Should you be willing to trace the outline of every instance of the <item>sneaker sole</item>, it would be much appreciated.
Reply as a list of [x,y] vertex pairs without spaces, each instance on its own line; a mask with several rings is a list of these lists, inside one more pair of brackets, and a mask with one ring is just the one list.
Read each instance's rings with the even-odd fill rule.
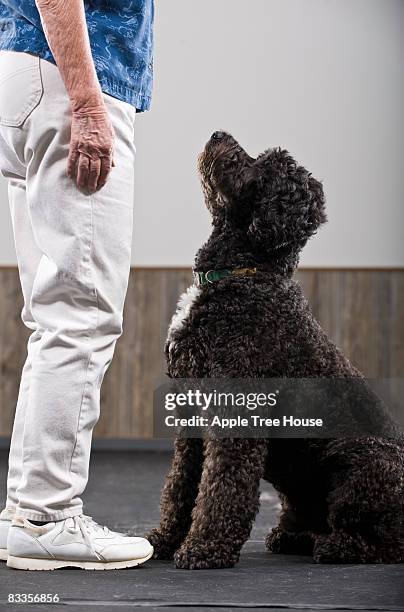
[[7,557],[7,566],[14,569],[38,571],[50,571],[67,567],[73,567],[86,570],[117,570],[135,567],[144,563],[152,557],[154,551],[153,549],[146,557],[137,559],[115,562],[81,562],[75,561],[38,559],[10,556]]
[[3,561],[7,561],[8,557],[8,553],[7,549],[1,548],[0,549],[0,560]]

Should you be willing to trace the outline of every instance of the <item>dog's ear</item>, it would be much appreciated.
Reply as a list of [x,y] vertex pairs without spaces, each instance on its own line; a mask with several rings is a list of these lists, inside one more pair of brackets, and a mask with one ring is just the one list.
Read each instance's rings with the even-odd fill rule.
[[324,208],[325,200],[322,185],[315,179],[303,167],[298,165],[288,152],[280,149],[273,149],[259,157],[256,163],[260,186],[260,199],[256,204],[251,222],[248,229],[248,234],[251,241],[258,249],[267,254],[281,250],[287,253],[300,251],[309,239],[326,220]]

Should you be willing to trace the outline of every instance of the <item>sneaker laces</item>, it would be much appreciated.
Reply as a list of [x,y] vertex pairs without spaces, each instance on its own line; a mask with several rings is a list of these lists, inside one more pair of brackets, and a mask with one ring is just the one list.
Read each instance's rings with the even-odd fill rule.
[[108,535],[111,531],[107,528],[109,527],[99,525],[91,516],[85,515],[80,515],[82,522],[90,531],[93,531],[97,533],[101,531],[104,535]]
[[65,527],[72,532],[81,532],[84,541],[89,548],[95,553],[94,546],[91,536],[108,536],[110,530],[105,526],[100,525],[89,516],[85,515],[77,515],[65,520]]

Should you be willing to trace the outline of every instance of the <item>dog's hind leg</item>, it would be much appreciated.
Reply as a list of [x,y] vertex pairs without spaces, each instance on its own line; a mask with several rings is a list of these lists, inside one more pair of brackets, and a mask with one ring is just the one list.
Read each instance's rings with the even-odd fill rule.
[[[392,453],[388,447],[388,442],[371,441],[361,456],[361,460],[355,469],[345,474],[339,473],[337,486],[330,493],[328,499],[329,512],[328,517],[330,533],[316,537],[313,555],[315,561],[323,563],[393,563],[404,562],[403,471],[399,458],[394,462],[395,450],[392,444]],[[362,444],[367,444],[365,439]]]
[[249,536],[259,505],[259,481],[263,474],[266,454],[266,441],[247,439],[226,439],[206,441],[205,459],[199,492],[193,514],[192,525],[180,549],[174,554],[175,567],[187,569],[206,569],[232,567],[238,561],[241,548]]
[[180,546],[188,531],[191,524],[191,514],[195,503],[201,476],[203,460],[203,441],[199,439],[176,439],[175,444],[175,451],[171,467],[166,479],[161,497],[160,508],[160,527],[153,530],[146,536],[154,547],[154,557],[161,559],[171,559],[176,549]]

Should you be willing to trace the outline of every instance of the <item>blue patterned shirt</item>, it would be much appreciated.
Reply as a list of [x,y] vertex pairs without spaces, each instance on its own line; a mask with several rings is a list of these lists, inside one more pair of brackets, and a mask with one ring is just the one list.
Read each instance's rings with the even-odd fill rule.
[[[134,106],[141,112],[150,108],[153,76],[153,30],[154,0],[84,0],[85,11],[93,58],[102,90],[107,93]],[[46,40],[37,8],[34,0],[0,0],[0,50],[10,50],[31,53],[51,62],[56,63]]]

